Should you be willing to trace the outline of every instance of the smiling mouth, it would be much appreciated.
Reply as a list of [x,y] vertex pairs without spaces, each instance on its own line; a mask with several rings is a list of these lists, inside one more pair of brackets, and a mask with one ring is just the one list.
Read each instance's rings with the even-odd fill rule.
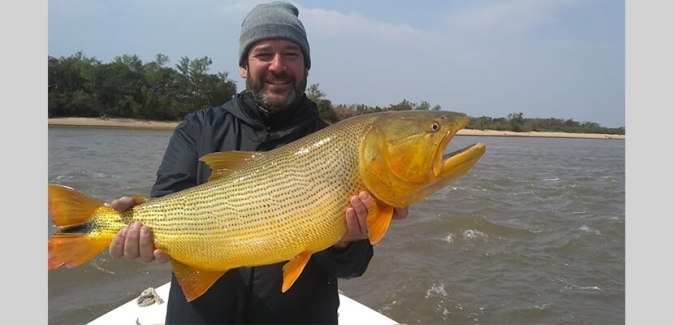
[[265,81],[267,84],[274,85],[285,85],[290,84],[290,81],[271,81],[267,80]]

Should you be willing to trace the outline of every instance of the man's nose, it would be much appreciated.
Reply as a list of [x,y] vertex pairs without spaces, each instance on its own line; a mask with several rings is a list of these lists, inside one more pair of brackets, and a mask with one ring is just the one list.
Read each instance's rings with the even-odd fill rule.
[[278,54],[275,54],[270,63],[269,69],[275,72],[280,72],[284,70],[285,68],[285,64],[281,54],[277,53]]

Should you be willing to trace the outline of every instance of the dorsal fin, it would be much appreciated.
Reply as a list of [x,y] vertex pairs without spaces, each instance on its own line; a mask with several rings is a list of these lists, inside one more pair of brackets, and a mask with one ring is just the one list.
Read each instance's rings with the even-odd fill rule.
[[205,155],[199,159],[201,161],[207,164],[211,169],[211,174],[208,181],[211,181],[225,176],[230,173],[233,169],[250,160],[261,155],[259,152],[247,151],[230,151],[228,152],[217,152]]

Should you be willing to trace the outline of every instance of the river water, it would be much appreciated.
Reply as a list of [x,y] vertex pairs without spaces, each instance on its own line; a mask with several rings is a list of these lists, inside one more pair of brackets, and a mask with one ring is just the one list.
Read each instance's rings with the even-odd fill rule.
[[[478,141],[487,144],[487,152],[473,169],[453,184],[412,207],[408,219],[394,222],[385,237],[375,248],[375,255],[366,273],[360,278],[340,281],[340,289],[348,296],[402,323],[409,324],[619,324],[625,323],[625,141],[618,140],[488,137],[457,136],[450,145],[449,151]],[[148,194],[171,131],[82,128],[48,128],[48,181],[68,185],[107,202],[124,195]],[[111,259],[106,251],[80,268],[50,271],[48,277],[49,324],[84,324],[136,296],[147,287],[156,287],[170,280],[170,266]],[[46,215],[50,235],[56,230]]]

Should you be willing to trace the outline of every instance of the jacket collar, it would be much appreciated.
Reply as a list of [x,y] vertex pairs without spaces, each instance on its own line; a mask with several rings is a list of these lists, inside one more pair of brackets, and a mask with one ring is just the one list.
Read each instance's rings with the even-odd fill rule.
[[240,120],[248,124],[255,129],[265,129],[269,131],[283,128],[296,123],[314,118],[318,115],[318,109],[315,103],[307,98],[305,93],[300,102],[293,108],[285,112],[281,113],[266,115],[257,105],[252,94],[249,91],[245,90],[236,95],[235,99],[238,105],[226,105],[225,108],[233,115]]

